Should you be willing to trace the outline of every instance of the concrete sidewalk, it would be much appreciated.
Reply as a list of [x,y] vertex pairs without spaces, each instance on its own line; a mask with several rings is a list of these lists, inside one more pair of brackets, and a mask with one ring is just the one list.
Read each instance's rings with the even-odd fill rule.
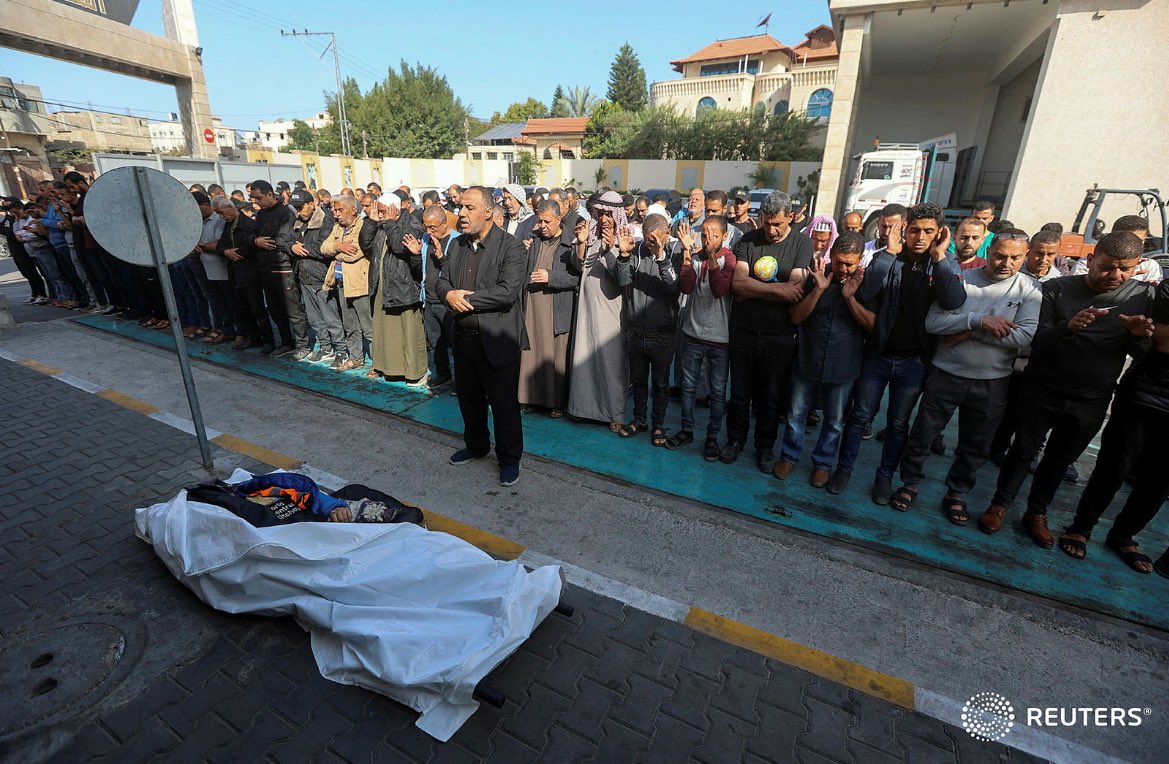
[[[454,518],[653,595],[705,609],[911,683],[930,712],[955,721],[963,700],[980,691],[1000,692],[1017,706],[1146,706],[1159,716],[1169,689],[1163,666],[1169,653],[1164,635],[980,585],[972,581],[747,519],[538,460],[526,460],[522,483],[511,490],[497,487],[490,463],[460,469],[446,468],[443,461],[457,443],[451,436],[381,414],[223,369],[195,364],[209,426],[287,453],[352,480],[382,487],[403,499],[438,508]],[[56,321],[0,335],[0,350],[52,365],[104,387],[120,390],[172,413],[186,412],[174,355]],[[1049,731],[1063,741],[1130,761],[1157,761],[1169,740],[1169,729],[1154,718],[1139,728],[1068,728]]]
[[[99,757],[128,762],[163,756],[169,761],[318,760],[611,761],[894,761],[920,757],[928,761],[1036,760],[1000,745],[978,743],[961,730],[576,587],[569,586],[563,599],[576,609],[571,619],[555,614],[485,683],[507,698],[502,708],[483,706],[448,744],[439,743],[414,728],[415,712],[365,690],[333,684],[318,674],[306,636],[291,620],[225,615],[205,606],[173,579],[150,549],[132,534],[132,508],[159,500],[206,476],[192,459],[194,439],[180,431],[16,364],[0,360],[0,387],[7,391],[0,443],[5,478],[0,577],[6,582],[0,619],[8,692],[0,702],[0,742],[7,760],[79,761]],[[216,468],[265,470],[266,466],[216,447]]]

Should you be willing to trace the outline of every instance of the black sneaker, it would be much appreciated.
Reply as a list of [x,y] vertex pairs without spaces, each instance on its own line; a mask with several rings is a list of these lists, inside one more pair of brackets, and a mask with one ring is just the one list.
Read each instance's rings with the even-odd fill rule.
[[939,434],[933,441],[930,446],[930,452],[935,455],[944,456],[946,452],[946,449],[943,435]]
[[720,452],[719,457],[720,461],[725,464],[730,464],[734,463],[743,447],[741,442],[733,440],[729,440]]
[[308,359],[310,355],[310,351],[306,348],[297,348],[290,356],[290,360],[295,361],[302,361]]
[[877,477],[874,481],[871,494],[872,501],[879,505],[887,505],[891,498],[893,492],[891,478],[885,478]]
[[327,351],[325,348],[321,347],[308,356],[307,360],[310,362],[315,363],[323,361],[331,361],[335,356],[331,351]]
[[866,424],[862,435],[862,440],[872,440],[874,436],[872,426],[872,422]]
[[772,474],[775,464],[775,457],[772,449],[764,449],[757,452],[756,456],[757,466],[760,471],[766,474]]
[[274,350],[269,357],[276,358],[287,356],[295,352],[296,348],[291,345],[282,345]]
[[260,350],[260,354],[266,356],[271,356],[275,352],[276,348],[274,344],[270,343],[266,343],[259,346]]

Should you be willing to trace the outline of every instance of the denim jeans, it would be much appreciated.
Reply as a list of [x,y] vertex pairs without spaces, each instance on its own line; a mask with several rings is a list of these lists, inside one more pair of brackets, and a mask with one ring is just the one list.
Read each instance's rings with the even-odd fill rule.
[[451,346],[449,341],[451,330],[451,321],[447,308],[441,301],[428,299],[423,315],[428,344],[432,350],[434,374],[439,377],[450,377],[452,368],[450,358]]
[[57,267],[63,279],[68,283],[75,300],[85,304],[90,302],[89,293],[73,261],[72,249],[67,244],[51,245],[56,258]]
[[189,281],[181,261],[167,265],[171,280],[180,323],[185,327],[205,327],[206,323],[200,323],[200,315],[198,311],[193,289]]
[[[683,336],[680,355],[681,375],[681,430],[689,432],[693,431],[695,403],[700,382],[706,381],[710,398],[710,415],[705,440],[717,440],[723,421],[726,398],[726,389],[729,366],[729,348],[702,343]],[[702,379],[705,360],[706,379]]]
[[52,290],[54,299],[65,301],[72,301],[76,299],[71,283],[67,280],[61,272],[55,252],[52,248],[47,246],[33,247],[28,245],[36,262]]
[[629,329],[626,333],[626,347],[633,397],[633,422],[646,424],[650,377],[652,372],[653,398],[651,428],[663,428],[669,399],[670,369],[673,359],[676,339],[674,334],[643,334]]
[[817,469],[830,470],[837,453],[844,427],[844,412],[854,382],[823,383],[808,379],[794,372],[791,378],[791,393],[790,406],[781,446],[781,461],[797,465],[803,452],[806,422],[809,413],[819,401],[824,408],[820,432],[812,456],[813,466]]
[[853,408],[845,428],[839,451],[838,469],[851,472],[856,461],[865,427],[875,418],[887,385],[889,389],[886,436],[882,451],[881,461],[876,473],[877,478],[891,479],[898,466],[908,431],[910,418],[922,390],[926,369],[919,357],[895,358],[880,356],[866,356],[853,391]]

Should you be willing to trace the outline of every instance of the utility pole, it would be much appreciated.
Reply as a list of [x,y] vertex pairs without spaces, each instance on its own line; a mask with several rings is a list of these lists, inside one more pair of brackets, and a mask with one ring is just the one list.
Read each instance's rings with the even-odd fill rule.
[[367,140],[367,132],[364,128],[362,131],[362,139],[363,157],[368,159]]
[[330,36],[330,43],[321,54],[322,58],[331,48],[333,53],[337,91],[338,114],[341,142],[343,155],[352,156],[349,135],[349,127],[346,110],[343,85],[339,61],[339,56],[335,32],[314,32],[306,30],[286,32],[281,30],[281,35],[297,37],[304,36]]

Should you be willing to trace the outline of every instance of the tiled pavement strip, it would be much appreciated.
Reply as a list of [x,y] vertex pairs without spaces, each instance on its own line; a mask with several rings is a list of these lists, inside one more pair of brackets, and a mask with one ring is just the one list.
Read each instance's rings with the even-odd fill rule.
[[[368,691],[332,683],[318,674],[307,637],[292,620],[226,615],[204,605],[173,579],[151,549],[133,536],[131,510],[173,495],[180,487],[205,477],[182,419],[76,379],[46,379],[56,369],[0,361],[0,582],[0,624],[8,688],[0,705],[0,758],[11,761],[108,759],[124,763],[158,756],[166,761],[327,760],[368,761],[780,761],[1027,761],[1035,758],[998,744],[980,744],[958,728],[577,586],[568,585],[562,600],[576,608],[571,619],[554,613],[485,683],[507,697],[502,709],[484,705],[447,745],[417,730],[413,711]],[[268,465],[216,445],[216,470],[266,470]],[[83,648],[121,634],[125,646],[114,657]],[[35,657],[51,653],[55,660],[39,666]],[[473,529],[448,527],[459,536]]]

